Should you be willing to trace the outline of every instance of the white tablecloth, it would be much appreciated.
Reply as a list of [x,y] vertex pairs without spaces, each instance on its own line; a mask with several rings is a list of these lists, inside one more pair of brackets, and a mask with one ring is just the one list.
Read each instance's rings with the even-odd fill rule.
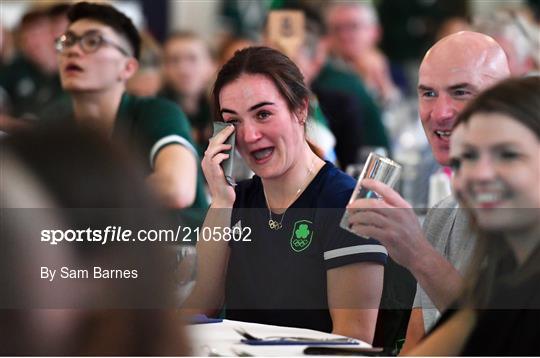
[[[245,352],[257,356],[301,356],[303,351],[308,345],[288,345],[254,346],[244,344],[239,341],[243,338],[238,333],[234,331],[234,328],[242,328],[249,333],[262,338],[272,336],[297,336],[313,338],[335,338],[340,336],[312,330],[306,329],[259,324],[228,320],[218,323],[214,323],[191,325],[187,327],[188,335],[190,336],[195,355],[202,356],[207,356],[211,353],[227,356],[236,356],[241,352]],[[360,341],[358,346],[340,346],[343,347],[372,347],[368,344]]]

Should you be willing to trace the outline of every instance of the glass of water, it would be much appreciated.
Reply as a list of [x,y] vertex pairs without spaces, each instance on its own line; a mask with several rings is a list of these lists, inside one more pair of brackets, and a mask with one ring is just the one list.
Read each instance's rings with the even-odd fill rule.
[[[394,187],[398,180],[401,172],[401,165],[390,159],[372,152],[370,153],[362,170],[358,178],[358,181],[349,201],[350,203],[357,199],[368,198],[382,199],[382,197],[377,193],[362,187],[361,183],[363,179],[371,179],[379,181],[391,187]],[[348,214],[346,210],[345,213],[340,223],[340,227],[349,231],[352,232],[349,228],[348,221]]]

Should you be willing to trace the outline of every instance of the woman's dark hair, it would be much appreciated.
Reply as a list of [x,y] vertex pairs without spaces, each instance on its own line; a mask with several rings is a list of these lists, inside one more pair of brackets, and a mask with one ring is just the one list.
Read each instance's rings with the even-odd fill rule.
[[304,81],[303,75],[296,65],[284,54],[276,50],[266,47],[249,47],[238,51],[234,55],[221,69],[218,74],[213,90],[213,103],[215,120],[221,120],[219,97],[220,93],[224,86],[234,81],[244,74],[254,75],[258,74],[263,75],[272,80],[280,93],[286,101],[291,112],[297,112],[308,100],[310,92]]
[[81,19],[89,19],[97,21],[112,28],[116,32],[127,39],[133,52],[133,57],[138,59],[140,55],[141,39],[137,29],[136,28],[130,18],[110,5],[85,2],[80,2],[71,6],[67,15],[70,23],[73,23]]
[[460,114],[456,122],[455,127],[463,123],[468,123],[470,119],[474,114],[481,113],[496,113],[505,115],[519,122],[528,128],[540,139],[540,76],[532,76],[530,77],[509,79],[501,82],[482,93],[472,101],[468,105]]
[[[521,78],[513,78],[501,82],[482,93],[467,105],[458,117],[455,126],[469,123],[471,118],[477,113],[500,114],[507,116],[525,126],[535,134],[540,141],[540,77],[536,76]],[[511,251],[502,232],[487,232],[480,229],[476,223],[474,215],[469,211],[470,218],[477,237],[477,242],[468,271],[464,291],[464,303],[475,309],[483,309],[488,308],[493,295],[496,283],[503,280],[500,270]],[[519,270],[504,277],[504,281],[516,285],[539,273],[537,263],[540,258],[540,251],[538,247],[528,260]]]

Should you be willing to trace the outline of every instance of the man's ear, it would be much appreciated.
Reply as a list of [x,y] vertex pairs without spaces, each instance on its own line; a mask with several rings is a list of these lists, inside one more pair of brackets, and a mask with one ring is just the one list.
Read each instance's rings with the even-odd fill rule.
[[120,76],[120,80],[122,81],[126,81],[130,79],[137,71],[139,67],[139,63],[137,59],[131,57],[130,56],[125,63],[124,68]]

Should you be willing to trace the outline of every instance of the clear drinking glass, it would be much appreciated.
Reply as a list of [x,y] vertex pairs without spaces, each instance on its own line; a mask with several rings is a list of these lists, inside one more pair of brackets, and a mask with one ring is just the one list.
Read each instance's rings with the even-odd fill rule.
[[[401,172],[401,165],[390,159],[371,152],[368,157],[360,175],[358,181],[349,201],[350,203],[357,199],[364,198],[369,198],[382,199],[382,197],[377,193],[362,187],[360,182],[364,179],[371,179],[379,181],[391,187],[394,187],[398,180]],[[348,213],[346,211],[340,223],[340,227],[351,232],[348,223]]]

